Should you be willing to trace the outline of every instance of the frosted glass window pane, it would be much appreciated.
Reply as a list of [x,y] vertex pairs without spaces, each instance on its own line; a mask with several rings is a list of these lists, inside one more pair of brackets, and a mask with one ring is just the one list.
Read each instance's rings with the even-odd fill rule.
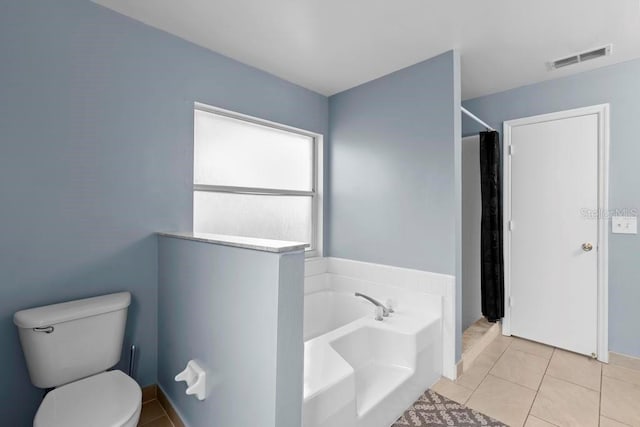
[[275,239],[311,243],[312,229],[312,198],[308,196],[272,196],[194,191],[194,231],[220,234]]
[[195,109],[194,168],[194,184],[311,191],[313,186],[313,138],[202,111]]

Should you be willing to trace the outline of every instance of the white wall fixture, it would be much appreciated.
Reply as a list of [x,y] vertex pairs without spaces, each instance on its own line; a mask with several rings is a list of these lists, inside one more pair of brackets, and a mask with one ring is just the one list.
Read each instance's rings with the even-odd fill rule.
[[637,234],[637,217],[631,216],[613,216],[612,219],[612,233],[621,234]]
[[196,361],[190,360],[184,370],[174,377],[176,382],[185,381],[187,385],[186,394],[189,395],[194,395],[200,400],[205,400],[206,396],[206,372]]

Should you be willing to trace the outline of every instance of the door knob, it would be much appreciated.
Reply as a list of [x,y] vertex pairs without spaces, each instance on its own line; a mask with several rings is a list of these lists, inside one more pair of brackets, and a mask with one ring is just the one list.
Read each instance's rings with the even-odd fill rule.
[[583,243],[582,246],[583,251],[588,252],[592,250],[593,249],[593,245],[590,243]]

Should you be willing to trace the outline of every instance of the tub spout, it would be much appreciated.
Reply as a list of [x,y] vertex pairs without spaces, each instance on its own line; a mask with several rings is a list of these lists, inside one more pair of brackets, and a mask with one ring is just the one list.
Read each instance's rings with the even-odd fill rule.
[[[371,297],[361,293],[356,292],[355,295],[357,297],[361,297],[375,305],[376,307],[380,307],[382,309],[383,315],[384,317],[388,317],[390,313],[390,310],[384,305],[377,300]],[[376,320],[383,320],[380,318],[376,318]]]

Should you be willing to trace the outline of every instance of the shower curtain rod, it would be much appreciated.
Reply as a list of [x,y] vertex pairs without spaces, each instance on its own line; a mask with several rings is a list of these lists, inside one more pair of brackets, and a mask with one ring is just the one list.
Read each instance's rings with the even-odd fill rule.
[[488,130],[491,131],[496,131],[493,128],[469,111],[464,107],[460,106],[462,114],[463,113],[475,121],[483,126]]

